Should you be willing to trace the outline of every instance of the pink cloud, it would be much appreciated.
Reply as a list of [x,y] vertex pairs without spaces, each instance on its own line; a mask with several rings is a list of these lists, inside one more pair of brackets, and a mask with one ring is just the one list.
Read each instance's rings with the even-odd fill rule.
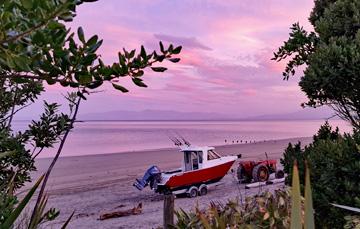
[[250,89],[247,89],[243,90],[244,95],[249,96],[256,96],[257,94],[257,90],[249,88]]
[[[285,64],[271,61],[272,54],[287,37],[292,23],[300,21],[306,28],[310,28],[307,18],[313,5],[313,0],[287,0],[241,1],[235,0],[223,1],[219,0],[207,1],[172,1],[162,0],[137,2],[108,0],[82,6],[78,9],[78,17],[71,25],[74,29],[79,25],[83,25],[87,37],[96,33],[105,41],[100,51],[102,56],[109,64],[117,59],[117,52],[124,47],[138,49],[143,43],[147,49],[158,49],[158,41],[163,40],[165,44],[172,43],[183,46],[180,64],[161,63],[170,70],[163,74],[147,71],[144,79],[149,87],[145,89],[135,87],[129,79],[124,79],[119,82],[130,89],[130,93],[122,94],[112,89],[111,85],[105,86],[106,92],[97,95],[85,105],[85,111],[90,111],[95,107],[113,110],[117,108],[140,109],[171,109],[185,111],[197,111],[205,109],[221,110],[223,112],[247,114],[266,113],[277,107],[277,113],[300,109],[299,105],[305,98],[297,85],[296,78],[288,82],[283,82],[281,74]],[[100,101],[107,101],[110,105]]]

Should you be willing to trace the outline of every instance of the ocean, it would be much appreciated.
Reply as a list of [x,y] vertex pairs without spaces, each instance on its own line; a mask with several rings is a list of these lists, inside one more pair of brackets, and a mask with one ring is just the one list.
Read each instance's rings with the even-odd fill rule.
[[[211,146],[240,143],[244,144],[255,141],[264,141],[291,138],[300,137],[309,137],[313,136],[324,122],[323,120],[309,120],[304,121],[89,121],[76,123],[74,129],[69,135],[63,150],[62,156],[71,156],[101,154],[117,153],[126,152],[148,150],[174,147],[173,143],[168,137],[181,136],[194,145],[204,145]],[[341,132],[347,132],[351,131],[351,126],[340,120],[333,120],[329,123],[334,126],[339,126]],[[43,152],[39,157],[52,157],[55,152],[54,148]],[[26,122],[14,122],[14,129],[22,129],[27,125]]]

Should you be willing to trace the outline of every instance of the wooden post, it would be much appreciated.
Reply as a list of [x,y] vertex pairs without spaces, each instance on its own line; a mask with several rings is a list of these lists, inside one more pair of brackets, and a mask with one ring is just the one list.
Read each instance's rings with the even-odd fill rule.
[[164,229],[168,229],[169,227],[169,225],[174,225],[174,196],[171,192],[170,194],[165,194],[164,197],[164,210],[163,215]]

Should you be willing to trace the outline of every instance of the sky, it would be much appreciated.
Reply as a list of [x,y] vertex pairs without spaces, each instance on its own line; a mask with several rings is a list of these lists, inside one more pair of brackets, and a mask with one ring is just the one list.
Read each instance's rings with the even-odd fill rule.
[[[283,82],[282,73],[285,63],[271,62],[272,55],[289,36],[290,26],[297,21],[306,28],[311,29],[307,19],[313,6],[312,0],[195,0],[103,0],[93,3],[86,3],[78,7],[76,19],[69,25],[75,32],[78,26],[82,26],[87,38],[97,33],[104,41],[99,53],[108,65],[117,60],[117,52],[123,48],[139,50],[142,44],[149,50],[158,49],[158,42],[162,40],[165,45],[171,44],[183,46],[180,63],[165,63],[169,70],[164,73],[155,73],[147,70],[144,79],[149,88],[138,88],[132,84],[129,78],[119,81],[131,91],[125,95],[106,84],[103,92],[91,95],[87,101],[82,104],[81,113],[102,112],[118,110],[170,110],[188,112],[212,112],[235,115],[240,117],[293,112],[301,109],[300,104],[307,99],[298,86],[299,76]],[[57,86],[50,86],[42,98],[55,101],[63,91]]]

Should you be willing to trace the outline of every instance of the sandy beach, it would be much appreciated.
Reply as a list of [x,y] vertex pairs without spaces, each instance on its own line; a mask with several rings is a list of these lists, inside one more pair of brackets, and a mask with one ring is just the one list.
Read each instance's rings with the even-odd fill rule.
[[[132,186],[135,178],[141,177],[147,168],[152,165],[157,165],[163,170],[180,167],[182,154],[178,153],[176,148],[156,150],[98,155],[66,157],[60,158],[53,171],[47,186],[50,197],[48,206],[58,208],[61,213],[57,220],[46,225],[46,228],[58,228],[75,209],[75,214],[68,228],[155,228],[162,225],[163,203],[163,196],[155,193],[147,188],[140,192]],[[270,158],[279,159],[284,149],[290,142],[294,143],[301,141],[304,145],[309,143],[311,138],[304,137],[245,144],[231,144],[216,147],[217,152],[223,155],[233,155],[242,154],[242,159],[265,159],[265,151]],[[233,174],[229,173],[224,178],[221,185],[211,188],[206,196],[197,197],[192,199],[188,198],[176,198],[175,203],[175,208],[192,209],[198,203],[200,207],[205,206],[212,200],[223,201],[240,197],[239,186],[242,196],[257,194],[259,189],[245,190],[243,185],[238,185]],[[135,207],[140,201],[143,205],[143,212],[139,215],[110,219],[102,221],[98,220],[100,214]],[[44,158],[37,160],[36,165],[39,170],[31,175],[35,178],[45,171],[51,160]],[[280,188],[282,184],[268,186],[262,189],[271,189]]]

